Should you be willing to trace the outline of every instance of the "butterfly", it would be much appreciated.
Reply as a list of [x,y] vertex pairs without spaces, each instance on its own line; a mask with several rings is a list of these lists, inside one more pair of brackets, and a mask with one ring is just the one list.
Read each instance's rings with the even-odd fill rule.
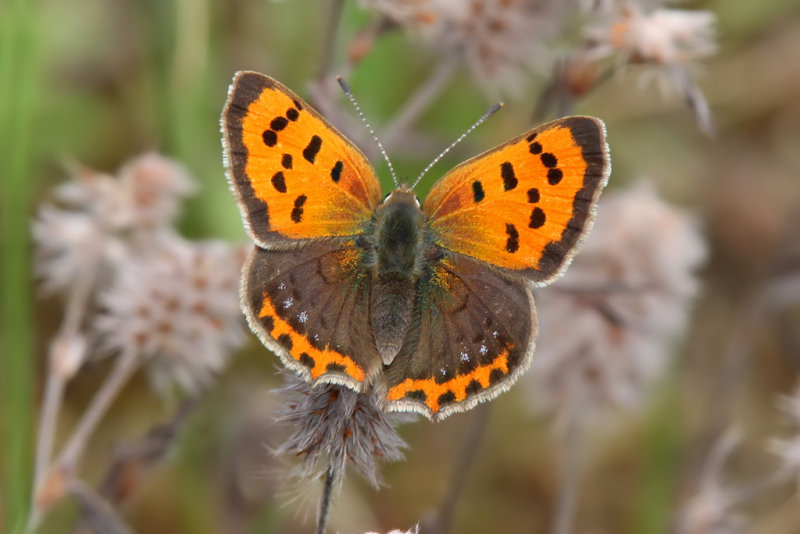
[[592,223],[596,203],[611,170],[604,123],[597,118],[576,116],[559,119],[529,131],[455,167],[436,182],[422,203],[406,184],[383,197],[376,173],[362,152],[297,95],[277,81],[260,73],[241,71],[233,79],[221,119],[225,164],[229,183],[255,247],[244,265],[241,289],[242,308],[254,333],[288,367],[310,382],[336,384],[361,392],[376,391],[385,411],[413,411],[437,421],[504,393],[530,365],[538,328],[532,288],[555,280],[565,269]]

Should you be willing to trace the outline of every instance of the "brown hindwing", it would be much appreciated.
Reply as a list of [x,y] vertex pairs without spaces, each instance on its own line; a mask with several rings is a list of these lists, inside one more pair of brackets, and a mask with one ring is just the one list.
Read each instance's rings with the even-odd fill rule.
[[246,264],[242,290],[242,304],[251,327],[265,345],[277,354],[286,366],[304,375],[308,380],[342,384],[361,392],[379,371],[381,360],[376,350],[370,329],[368,311],[370,278],[361,267],[363,251],[351,241],[325,240],[314,242],[298,250],[272,251],[255,248]]
[[529,365],[533,350],[537,329],[536,315],[529,281],[505,278],[488,266],[465,256],[454,254],[433,263],[420,281],[416,297],[415,322],[405,344],[392,364],[385,369],[386,387],[385,397],[390,410],[414,411],[438,420],[451,414],[469,409],[479,402],[490,400],[510,387]]

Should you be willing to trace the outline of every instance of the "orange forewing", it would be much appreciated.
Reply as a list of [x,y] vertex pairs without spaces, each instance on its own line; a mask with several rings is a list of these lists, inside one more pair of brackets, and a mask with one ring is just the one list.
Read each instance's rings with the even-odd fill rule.
[[579,240],[591,223],[594,205],[607,180],[610,167],[604,125],[598,119],[586,117],[569,117],[539,127],[456,167],[434,185],[424,204],[436,242],[442,247],[524,275],[540,283],[552,279],[566,266]]
[[229,178],[252,236],[262,246],[285,243],[290,240],[330,236],[347,236],[359,233],[381,199],[380,185],[374,171],[361,151],[290,90],[271,78],[254,72],[239,72],[233,81],[222,118],[223,139]]

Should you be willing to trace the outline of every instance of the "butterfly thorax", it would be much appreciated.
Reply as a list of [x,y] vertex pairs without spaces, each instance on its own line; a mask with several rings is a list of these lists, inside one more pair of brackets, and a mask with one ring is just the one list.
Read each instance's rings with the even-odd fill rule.
[[379,274],[405,278],[412,278],[418,275],[417,259],[421,255],[422,239],[422,214],[414,194],[398,190],[391,194],[387,199],[376,211],[377,255],[377,269]]
[[415,195],[404,187],[395,191],[376,209],[374,225],[375,263],[371,296],[371,322],[376,344],[385,365],[390,364],[400,350],[412,320],[415,289],[420,274],[425,243],[424,234],[424,218]]

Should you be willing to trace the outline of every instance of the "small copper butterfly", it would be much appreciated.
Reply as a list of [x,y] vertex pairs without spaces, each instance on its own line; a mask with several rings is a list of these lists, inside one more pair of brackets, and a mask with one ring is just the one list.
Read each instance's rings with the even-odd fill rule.
[[567,117],[542,125],[455,167],[436,182],[422,205],[408,186],[401,186],[384,198],[375,172],[362,152],[298,96],[272,78],[253,72],[236,73],[221,118],[226,172],[250,236],[256,244],[244,268],[241,291],[242,305],[253,332],[289,367],[311,382],[339,384],[358,391],[377,390],[387,411],[414,411],[436,420],[493,398],[510,387],[530,364],[538,328],[531,288],[551,282],[566,268],[593,219],[595,205],[610,173],[610,161],[603,122],[593,117]]

